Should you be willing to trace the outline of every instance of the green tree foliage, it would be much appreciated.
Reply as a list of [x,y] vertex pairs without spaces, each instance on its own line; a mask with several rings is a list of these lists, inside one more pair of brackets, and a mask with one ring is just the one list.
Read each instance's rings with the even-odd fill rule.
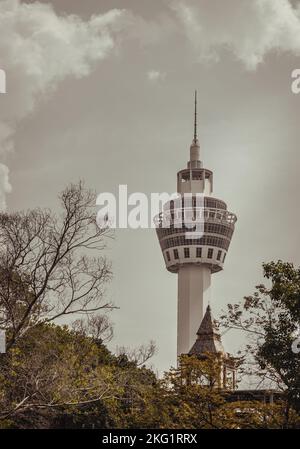
[[295,351],[295,339],[300,336],[300,268],[296,269],[292,264],[279,261],[263,264],[264,276],[269,282],[270,286],[259,285],[253,295],[245,297],[243,302],[228,306],[228,314],[222,317],[223,325],[246,332],[249,338],[244,361],[249,361],[249,374],[257,376],[261,385],[274,387],[282,391],[287,401],[287,420],[290,406],[299,412],[300,408],[300,354]]
[[0,419],[17,426],[33,427],[41,425],[48,427],[65,425],[74,426],[120,427],[129,425],[137,407],[142,409],[144,397],[148,395],[152,385],[156,385],[156,379],[153,373],[144,367],[138,369],[135,363],[111,354],[101,341],[64,327],[51,324],[42,324],[33,328],[6,353],[1,355],[0,372]]
[[[184,428],[210,429],[222,428],[277,428],[286,427],[286,410],[284,402],[267,405],[261,402],[247,401],[237,402],[231,392],[218,389],[214,380],[220,373],[219,361],[208,354],[206,358],[200,360],[195,357],[182,356],[179,368],[173,368],[160,379],[150,370],[143,365],[137,367],[137,362],[128,360],[127,355],[114,356],[100,340],[64,326],[56,326],[52,324],[41,324],[28,331],[7,354],[1,354],[0,373],[0,427],[35,428],[64,427],[75,428]],[[295,412],[289,411],[289,427],[296,427],[300,417]]]

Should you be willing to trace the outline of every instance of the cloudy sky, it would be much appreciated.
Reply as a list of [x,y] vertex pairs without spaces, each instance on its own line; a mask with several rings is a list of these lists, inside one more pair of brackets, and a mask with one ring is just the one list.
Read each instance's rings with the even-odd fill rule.
[[[223,272],[213,275],[212,306],[216,316],[227,304],[253,292],[255,285],[262,281],[261,262],[280,258],[300,264],[299,206],[297,196],[300,186],[299,112],[300,96],[291,92],[291,72],[300,66],[300,3],[295,0],[163,0],[68,0],[36,1],[0,0],[0,69],[6,70],[7,94],[0,94],[0,205],[9,211],[38,207],[57,208],[56,195],[70,182],[82,179],[98,192],[116,192],[119,184],[128,184],[128,192],[173,192],[176,188],[176,172],[187,164],[192,134],[193,90],[198,89],[199,115],[199,135],[204,165],[214,171],[214,195],[225,200],[239,219]],[[152,362],[160,372],[176,362],[176,308],[177,286],[176,277],[165,270],[154,230],[118,230],[107,251],[113,263],[114,277],[107,294],[121,308],[112,314],[116,335],[111,344],[112,350],[117,345],[135,346],[154,339],[159,349]],[[230,331],[224,338],[227,351],[237,350],[241,341]]]

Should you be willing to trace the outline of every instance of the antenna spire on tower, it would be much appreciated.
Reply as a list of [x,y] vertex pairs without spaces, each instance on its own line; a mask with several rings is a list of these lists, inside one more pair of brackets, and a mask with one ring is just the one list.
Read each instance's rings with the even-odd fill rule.
[[197,90],[195,90],[195,94],[194,107],[194,142],[198,141],[197,140]]

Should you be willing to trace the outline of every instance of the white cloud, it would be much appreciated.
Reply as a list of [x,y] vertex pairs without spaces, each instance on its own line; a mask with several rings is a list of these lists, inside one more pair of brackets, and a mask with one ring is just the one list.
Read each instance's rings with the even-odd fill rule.
[[150,82],[155,83],[161,81],[163,81],[166,77],[166,73],[158,70],[151,70],[147,72],[147,77]]
[[255,69],[263,60],[266,54],[272,51],[288,51],[300,56],[300,7],[294,8],[288,0],[227,0],[223,2],[216,0],[198,0],[197,2],[189,0],[174,0],[170,3],[184,27],[185,32],[200,59],[218,60],[223,49],[229,49],[240,60],[244,63],[247,69]]
[[[71,15],[58,16],[50,5],[36,2],[30,4],[22,3],[18,0],[1,0],[0,5],[0,59],[1,69],[5,70],[7,81],[7,94],[1,94],[0,113],[0,154],[13,148],[13,136],[17,123],[31,112],[42,98],[52,92],[62,80],[69,76],[80,78],[88,75],[96,62],[105,58],[113,49],[115,45],[114,35],[122,26],[124,11],[114,9],[102,15],[93,16],[86,22],[77,16]],[[0,174],[0,207],[5,205],[5,193],[10,190],[8,178],[8,169],[1,165]]]
[[[14,0],[0,0],[0,69],[5,69],[7,81],[7,94],[1,94],[0,111],[0,154],[12,150],[14,133],[18,122],[32,112],[40,100],[53,92],[60,82],[69,77],[81,78],[88,75],[96,64],[108,56],[122,39],[138,41],[142,46],[156,45],[172,36],[179,36],[182,29],[188,38],[199,59],[217,60],[224,49],[229,50],[249,69],[254,69],[264,58],[266,54],[272,51],[289,51],[300,56],[300,6],[293,8],[288,0],[227,0],[223,2],[219,0],[166,0],[175,12],[177,19],[169,11],[157,17],[157,20],[147,20],[128,11],[113,9],[104,14],[92,16],[88,21],[74,15],[57,15],[51,5],[34,2],[29,4]],[[8,170],[3,170],[3,164],[0,173],[0,193],[2,199],[9,190]],[[167,74],[155,68],[146,73],[147,80],[152,83],[162,82]]]

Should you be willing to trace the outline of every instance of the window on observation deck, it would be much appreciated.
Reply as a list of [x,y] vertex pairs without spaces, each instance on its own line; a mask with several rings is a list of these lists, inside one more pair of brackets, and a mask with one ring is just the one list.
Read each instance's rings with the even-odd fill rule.
[[179,257],[178,250],[176,249],[173,250],[174,256],[175,259],[179,259]]
[[224,253],[223,260],[222,262],[224,263],[226,255],[226,253]]
[[190,256],[190,249],[188,248],[184,248],[184,256],[185,258],[189,258]]
[[221,258],[222,252],[223,251],[219,250],[217,256],[217,260],[220,260]]
[[207,257],[210,259],[212,259],[213,255],[213,248],[209,248],[208,251]]
[[201,247],[197,247],[196,250],[196,256],[197,258],[201,258],[202,256],[202,248]]
[[169,251],[166,251],[167,260],[169,263],[170,259],[170,256]]

